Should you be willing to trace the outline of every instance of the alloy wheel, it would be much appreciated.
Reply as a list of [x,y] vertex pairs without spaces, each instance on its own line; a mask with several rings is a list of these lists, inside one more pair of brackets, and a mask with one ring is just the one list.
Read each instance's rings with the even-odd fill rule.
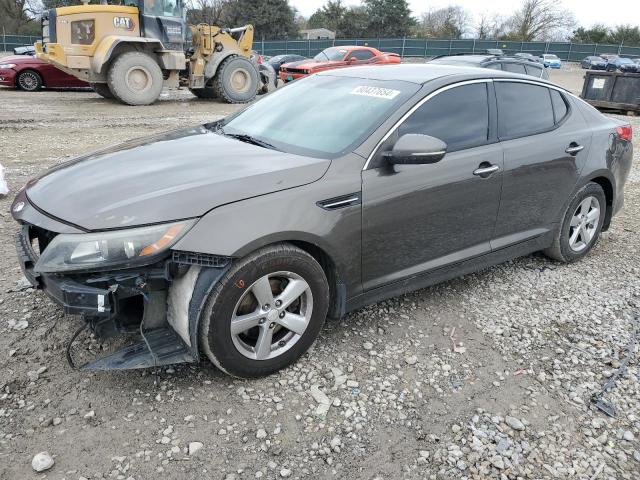
[[29,91],[35,90],[38,86],[39,80],[36,74],[28,71],[21,74],[18,79],[19,86],[24,90]]
[[601,209],[599,200],[593,196],[587,196],[577,207],[571,219],[569,231],[569,247],[575,252],[579,252],[587,248],[591,243],[597,231],[599,223]]
[[313,299],[310,286],[300,275],[287,271],[281,271],[266,275],[260,278],[249,287],[237,302],[231,321],[230,330],[234,346],[242,355],[255,360],[268,360],[279,356],[295,345],[308,327],[313,312]]

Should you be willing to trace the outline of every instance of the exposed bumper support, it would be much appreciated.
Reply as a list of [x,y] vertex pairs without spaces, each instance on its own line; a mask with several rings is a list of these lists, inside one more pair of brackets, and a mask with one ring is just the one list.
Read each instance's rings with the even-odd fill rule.
[[[157,264],[139,269],[69,275],[41,274],[33,271],[38,258],[31,243],[29,225],[25,224],[16,241],[19,260],[24,275],[35,288],[42,289],[69,314],[81,315],[97,335],[105,338],[124,331],[130,332],[140,329],[140,337],[138,341],[104,357],[91,361],[79,368],[86,370],[137,369],[173,364],[197,362],[199,358],[198,343],[198,327],[208,294],[228,267],[229,259],[221,260],[187,252],[173,252],[173,256]],[[167,299],[173,318],[167,323]],[[69,361],[74,366],[73,360],[68,352]]]
[[188,348],[172,328],[160,328],[145,333],[145,338],[134,344],[126,346],[112,354],[88,363],[79,368],[89,370],[137,369],[181,363],[191,363],[195,361]]

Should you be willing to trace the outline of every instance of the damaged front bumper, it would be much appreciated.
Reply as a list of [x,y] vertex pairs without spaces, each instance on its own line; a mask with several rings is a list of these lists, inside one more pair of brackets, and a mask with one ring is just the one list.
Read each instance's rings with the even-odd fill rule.
[[[100,340],[122,334],[138,336],[138,341],[121,349],[110,355],[88,362],[79,368],[90,370],[103,370],[145,368],[180,363],[197,362],[199,358],[197,335],[198,327],[207,294],[226,269],[228,262],[197,254],[170,251],[166,257],[151,265],[129,269],[67,274],[39,273],[33,270],[39,258],[39,248],[46,248],[47,239],[57,234],[20,218],[21,227],[16,243],[18,258],[24,275],[35,288],[43,290],[52,300],[61,305],[67,314],[80,315]],[[68,349],[68,358],[72,361]]]

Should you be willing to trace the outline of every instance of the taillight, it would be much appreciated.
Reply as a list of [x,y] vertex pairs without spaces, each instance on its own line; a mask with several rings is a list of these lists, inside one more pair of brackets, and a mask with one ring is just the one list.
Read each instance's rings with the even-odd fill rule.
[[616,132],[619,138],[631,142],[632,140],[633,135],[632,126],[630,125],[623,125],[625,126],[620,126],[616,128]]

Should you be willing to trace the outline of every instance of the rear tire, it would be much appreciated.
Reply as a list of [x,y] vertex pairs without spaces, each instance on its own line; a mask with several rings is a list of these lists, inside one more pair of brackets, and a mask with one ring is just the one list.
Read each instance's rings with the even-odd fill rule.
[[247,103],[254,99],[258,92],[259,84],[260,83],[258,71],[252,62],[247,58],[240,56],[231,56],[223,60],[219,66],[213,81],[213,87],[218,97],[229,103]]
[[325,321],[329,303],[329,288],[325,274],[318,262],[306,252],[289,244],[281,244],[263,248],[236,262],[212,289],[203,311],[199,334],[201,349],[216,366],[226,373],[240,378],[254,378],[268,375],[292,364],[313,344]]
[[596,183],[590,182],[577,192],[566,210],[560,227],[556,233],[552,246],[542,252],[552,259],[565,263],[569,263],[579,260],[588,254],[591,249],[595,246],[598,240],[606,214],[606,198],[602,187]]
[[43,85],[43,81],[40,74],[32,70],[24,70],[18,74],[16,81],[16,85],[21,89],[25,91],[36,91],[40,90]]
[[107,99],[114,99],[114,96],[109,88],[108,84],[104,83],[90,83],[91,88],[99,95]]
[[153,104],[159,97],[163,87],[163,75],[160,67],[153,57],[145,53],[136,51],[124,53],[113,62],[108,73],[108,86],[113,96],[124,104],[136,106]]

